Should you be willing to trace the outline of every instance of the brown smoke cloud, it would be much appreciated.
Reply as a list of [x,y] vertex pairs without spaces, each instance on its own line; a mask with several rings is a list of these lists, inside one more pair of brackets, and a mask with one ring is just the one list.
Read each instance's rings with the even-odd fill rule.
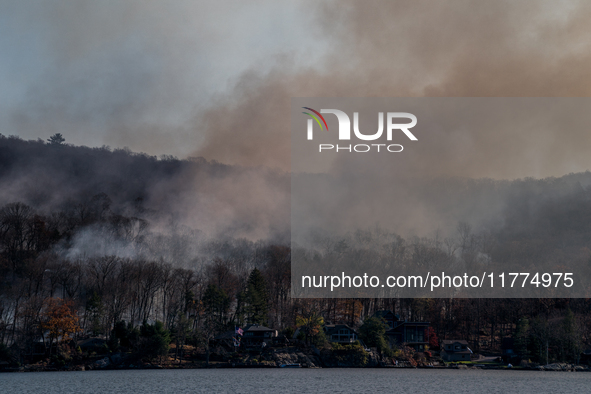
[[[228,163],[269,166],[289,170],[289,106],[291,97],[440,96],[521,96],[588,96],[591,92],[591,31],[587,28],[591,15],[591,6],[588,2],[508,1],[483,2],[479,1],[341,1],[321,3],[310,15],[317,15],[318,37],[328,41],[321,67],[298,69],[287,59],[279,60],[273,71],[263,74],[254,70],[244,75],[228,97],[219,99],[215,108],[205,113],[206,142],[196,151],[198,155]],[[469,154],[464,144],[452,144],[443,151],[421,158],[425,176],[441,174],[476,177],[511,178],[527,176],[554,176],[591,168],[591,159],[587,158],[591,143],[591,134],[567,127],[546,127],[541,124],[539,129],[531,129],[506,145],[508,132],[486,135],[475,130],[470,133]],[[467,155],[486,159],[476,163],[466,163]],[[314,43],[302,43],[314,51]]]
[[[591,4],[584,1],[557,2],[553,1],[303,1],[289,9],[300,7],[301,15],[293,16],[276,4],[193,2],[130,1],[123,3],[60,0],[34,8],[15,1],[0,0],[11,20],[8,36],[15,59],[11,75],[20,76],[14,84],[14,103],[0,117],[5,133],[44,139],[56,132],[63,133],[68,143],[99,146],[104,143],[159,155],[200,156],[223,163],[249,166],[238,175],[221,179],[207,179],[196,173],[168,181],[166,189],[153,188],[154,196],[179,190],[174,204],[188,225],[220,233],[234,227],[233,235],[263,238],[288,227],[290,151],[290,97],[557,96],[588,96],[591,92],[591,31],[587,28],[591,15]],[[498,179],[555,176],[591,168],[591,136],[576,118],[564,123],[545,122],[543,117],[516,131],[510,119],[504,119],[503,129],[444,130],[435,138],[420,137],[419,147],[400,168],[412,169],[400,200],[429,200],[419,207],[398,207],[405,214],[398,222],[411,224],[410,232],[420,233],[438,223],[432,211],[445,211],[428,198],[429,191],[412,181],[440,175]],[[285,170],[280,181],[256,173],[262,166]],[[445,224],[475,217],[470,211],[458,218],[457,209],[438,222]],[[503,209],[501,201],[490,213],[491,218]],[[200,187],[199,205],[191,182]],[[308,39],[314,27],[317,40]],[[249,61],[256,64],[243,73]],[[26,68],[35,64],[35,73]],[[251,56],[259,48],[268,48]]]

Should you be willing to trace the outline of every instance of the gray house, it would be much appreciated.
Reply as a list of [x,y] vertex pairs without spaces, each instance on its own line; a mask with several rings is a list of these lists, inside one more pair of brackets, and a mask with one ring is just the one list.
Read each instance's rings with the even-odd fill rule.
[[354,342],[358,340],[358,336],[357,332],[346,324],[338,324],[334,325],[330,324],[324,327],[325,332],[327,337],[330,342],[334,342],[344,344],[349,344]]
[[441,351],[441,356],[444,361],[470,361],[472,352],[468,346],[468,342],[464,340],[443,340],[440,345]]
[[269,345],[273,342],[273,338],[276,338],[278,334],[276,330],[256,324],[249,324],[244,329],[243,340],[246,346],[261,346],[263,342],[267,345]]
[[423,352],[429,343],[429,339],[426,334],[429,327],[429,322],[414,322],[405,320],[401,320],[399,316],[387,310],[383,311],[378,311],[372,316],[383,320],[385,322],[387,331],[385,333],[389,340],[391,346],[399,346],[403,345],[411,347],[419,352]]

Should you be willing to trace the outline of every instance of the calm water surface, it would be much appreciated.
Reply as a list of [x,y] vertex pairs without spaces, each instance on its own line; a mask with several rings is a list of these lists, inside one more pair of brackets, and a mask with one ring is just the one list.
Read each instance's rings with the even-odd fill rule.
[[373,393],[377,392],[420,393],[591,393],[591,373],[519,371],[443,370],[403,369],[228,369],[212,370],[144,370],[22,373],[0,373],[0,393],[74,393],[78,394],[97,393],[320,393]]

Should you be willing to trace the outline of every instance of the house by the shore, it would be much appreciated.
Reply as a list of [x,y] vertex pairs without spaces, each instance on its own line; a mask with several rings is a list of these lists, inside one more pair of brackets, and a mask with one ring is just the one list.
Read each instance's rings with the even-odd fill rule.
[[387,327],[387,330],[385,334],[389,340],[391,346],[399,346],[403,345],[408,346],[419,352],[425,351],[429,343],[429,339],[426,334],[429,327],[429,322],[418,322],[403,320],[401,320],[399,316],[388,310],[378,311],[372,316],[384,320]]
[[470,361],[472,352],[468,346],[468,342],[464,340],[442,340],[440,345],[441,351],[441,356],[444,361]]
[[329,341],[335,343],[345,344],[349,344],[359,340],[359,337],[357,331],[345,324],[327,324],[324,328],[325,333]]
[[267,327],[256,324],[250,324],[243,328],[243,339],[244,344],[248,347],[263,346],[262,344],[268,345],[272,344],[274,339],[278,336],[278,331]]

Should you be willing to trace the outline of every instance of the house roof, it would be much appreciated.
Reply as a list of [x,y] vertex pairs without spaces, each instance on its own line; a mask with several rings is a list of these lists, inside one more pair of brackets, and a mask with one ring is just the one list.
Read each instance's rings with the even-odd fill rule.
[[276,331],[272,329],[264,326],[261,326],[257,324],[249,324],[251,325],[247,325],[244,329],[243,328],[244,332],[273,332]]
[[395,325],[396,327],[404,325],[408,325],[413,326],[411,325],[422,326],[428,325],[431,323],[429,322],[424,322],[406,321],[397,321]]
[[325,325],[325,330],[329,333],[341,329],[348,329],[352,332],[356,334],[358,333],[355,330],[349,326],[345,324],[328,324],[330,325]]
[[425,328],[426,328],[431,324],[428,322],[415,322],[397,321],[399,322],[394,322],[394,324],[392,328],[386,331],[386,335],[396,335],[401,334],[401,333],[405,326],[421,326]]
[[393,320],[400,320],[399,316],[393,313],[392,311],[388,310],[379,310],[381,311],[376,311],[373,316],[373,317],[382,318],[386,319],[385,318],[390,315],[392,316]]
[[458,343],[468,346],[468,342],[465,340],[442,340],[441,343],[443,345]]

